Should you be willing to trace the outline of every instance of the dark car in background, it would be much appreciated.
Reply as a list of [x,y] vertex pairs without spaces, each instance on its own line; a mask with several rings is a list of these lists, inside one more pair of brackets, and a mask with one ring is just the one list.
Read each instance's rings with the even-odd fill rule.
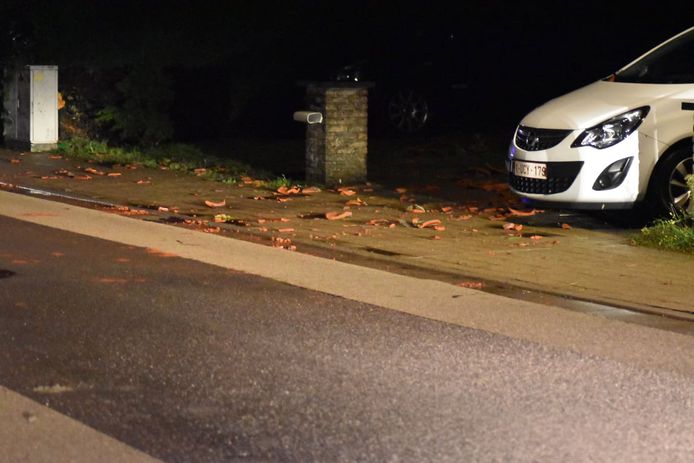
[[382,36],[360,56],[332,71],[328,77],[335,81],[374,82],[369,92],[370,129],[378,133],[386,132],[407,134],[456,129],[467,131],[484,131],[492,125],[513,128],[516,119],[540,102],[549,90],[564,87],[564,82],[538,79],[535,72],[516,73],[512,71],[523,63],[536,61],[538,57],[527,45],[509,36],[488,31],[459,28],[440,29],[437,24],[429,24],[421,29]]
[[329,79],[343,82],[374,82],[374,87],[370,90],[369,99],[370,128],[378,132],[389,131],[405,134],[414,134],[424,130],[457,124],[476,111],[474,67],[465,59],[467,43],[455,32],[419,31],[409,35],[392,37],[369,50],[365,56],[341,67],[331,73]]

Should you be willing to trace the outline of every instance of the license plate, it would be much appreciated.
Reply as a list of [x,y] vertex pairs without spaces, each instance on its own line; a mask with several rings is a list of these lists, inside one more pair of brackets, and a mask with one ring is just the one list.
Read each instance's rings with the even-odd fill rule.
[[527,162],[519,161],[513,161],[513,171],[514,175],[522,177],[547,180],[547,168],[546,164],[542,163]]

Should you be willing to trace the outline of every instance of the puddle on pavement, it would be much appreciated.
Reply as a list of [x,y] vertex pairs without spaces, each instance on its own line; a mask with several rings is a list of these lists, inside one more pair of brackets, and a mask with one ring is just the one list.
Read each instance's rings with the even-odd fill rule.
[[590,230],[615,232],[617,233],[634,229],[640,229],[645,223],[640,222],[637,216],[628,216],[629,211],[623,212],[621,217],[617,212],[608,213],[599,211],[583,211],[557,210],[545,210],[544,213],[526,217],[519,217],[513,218],[514,222],[528,226],[543,227],[552,227],[561,226],[561,224],[567,224],[574,228]]
[[166,217],[160,217],[153,221],[162,222],[160,223],[175,224],[184,223],[186,219],[182,217],[174,216],[170,216]]
[[308,220],[325,219],[325,213],[306,213],[308,214],[303,214],[299,215],[299,218]]
[[404,256],[408,256],[405,254],[384,250],[382,249],[370,247],[364,247],[363,249],[368,252],[380,255],[391,257]]
[[4,278],[8,278],[12,276],[16,275],[16,273],[12,271],[3,269],[0,269],[0,279]]
[[516,299],[548,305],[556,306],[573,311],[583,313],[595,315],[603,317],[684,334],[694,336],[694,324],[689,320],[677,318],[675,313],[672,317],[623,308],[605,305],[599,303],[587,301],[515,287],[505,287],[501,285],[490,284],[482,290],[490,293]]

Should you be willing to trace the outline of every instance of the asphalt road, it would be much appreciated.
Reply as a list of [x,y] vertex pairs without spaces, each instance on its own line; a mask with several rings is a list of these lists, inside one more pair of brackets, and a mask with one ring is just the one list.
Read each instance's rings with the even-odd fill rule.
[[690,375],[650,369],[401,313],[157,252],[0,217],[0,384],[48,406],[144,452],[167,461],[394,461],[691,461],[694,457],[694,437],[692,433],[694,384]]

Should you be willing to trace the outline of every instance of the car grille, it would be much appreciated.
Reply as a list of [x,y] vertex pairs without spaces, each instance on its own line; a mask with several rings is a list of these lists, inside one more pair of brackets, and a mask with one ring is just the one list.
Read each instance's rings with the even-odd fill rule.
[[522,126],[519,126],[516,135],[515,141],[517,146],[522,149],[528,151],[537,151],[549,149],[559,144],[573,130],[547,129],[541,129]]
[[513,173],[509,173],[509,183],[514,190],[521,192],[535,194],[554,194],[563,192],[570,188],[579,173],[584,162],[563,162],[547,163],[547,180],[515,176]]

